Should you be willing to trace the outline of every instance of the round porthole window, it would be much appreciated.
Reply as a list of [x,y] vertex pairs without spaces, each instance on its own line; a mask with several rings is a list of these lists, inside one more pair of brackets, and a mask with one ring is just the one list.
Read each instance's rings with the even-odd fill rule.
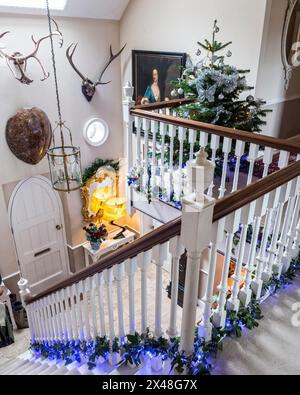
[[84,128],[84,137],[87,143],[92,146],[99,146],[103,145],[106,141],[108,137],[109,133],[109,128],[106,122],[103,120],[99,118],[94,118],[89,120],[86,124]]

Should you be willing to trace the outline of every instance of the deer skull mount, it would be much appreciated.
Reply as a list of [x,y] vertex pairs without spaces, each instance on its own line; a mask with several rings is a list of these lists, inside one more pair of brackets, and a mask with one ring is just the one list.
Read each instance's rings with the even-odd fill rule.
[[[37,40],[35,40],[33,36],[31,38],[35,46],[34,50],[29,54],[25,56],[20,52],[15,52],[10,55],[5,52],[1,46],[0,49],[0,57],[4,58],[8,66],[15,78],[23,84],[29,85],[34,81],[26,75],[27,67],[27,63],[30,58],[35,59],[40,66],[42,70],[43,74],[41,81],[46,80],[51,75],[45,69],[37,55],[41,42],[51,37],[50,34]],[[56,29],[52,34],[54,36],[59,36],[59,42],[61,48],[63,44],[63,38],[62,34],[59,29],[58,24],[52,19]],[[10,32],[8,30],[0,35],[0,39]]]
[[73,57],[77,47],[78,43],[76,44],[72,43],[68,48],[66,52],[67,59],[72,67],[82,80],[82,92],[88,102],[91,102],[95,93],[97,85],[107,85],[112,81],[105,82],[101,82],[104,74],[112,62],[119,57],[125,48],[126,44],[123,47],[118,53],[114,55],[112,50],[112,46],[110,46],[110,58],[104,67],[102,71],[98,80],[94,83],[90,78],[84,76],[75,65],[73,61]]

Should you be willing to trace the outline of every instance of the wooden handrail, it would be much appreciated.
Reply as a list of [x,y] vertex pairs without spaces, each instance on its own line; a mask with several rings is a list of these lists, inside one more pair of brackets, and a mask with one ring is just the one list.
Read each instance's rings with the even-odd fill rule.
[[137,105],[133,108],[135,109],[139,109],[147,111],[151,111],[160,109],[169,108],[173,108],[186,104],[194,103],[195,99],[175,99],[173,100],[160,102],[156,103],[152,103],[143,105]]
[[157,113],[149,111],[150,109],[148,104],[147,110],[143,109],[146,107],[140,108],[136,107],[131,110],[131,115],[166,123],[198,131],[201,131],[232,139],[235,139],[249,143],[253,143],[260,146],[269,147],[279,150],[300,154],[300,145],[288,140],[280,139],[256,133],[244,131],[206,123],[186,119]]
[[[103,258],[100,263],[92,265],[82,270],[75,274],[70,278],[63,281],[33,297],[28,300],[26,304],[30,304],[53,293],[57,292],[78,282],[123,262],[153,248],[154,246],[168,242],[174,237],[180,235],[181,229],[181,217],[158,228],[153,231],[112,253]],[[287,167],[274,173],[250,185],[239,191],[233,193],[217,201],[214,208],[213,223],[225,217],[270,192],[294,179],[300,175],[300,162],[295,162]]]
[[300,160],[283,169],[273,173],[266,177],[257,181],[241,190],[235,192],[217,201],[214,210],[213,223],[225,217],[239,209],[247,205],[270,192],[287,183],[300,175]]

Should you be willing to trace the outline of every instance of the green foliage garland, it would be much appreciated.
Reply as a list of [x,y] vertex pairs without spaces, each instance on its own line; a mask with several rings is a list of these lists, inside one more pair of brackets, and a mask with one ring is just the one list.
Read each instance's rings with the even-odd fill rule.
[[117,173],[119,170],[119,162],[111,159],[109,160],[104,160],[99,158],[99,159],[96,160],[87,168],[85,170],[82,177],[83,181],[83,184],[85,184],[89,178],[93,177],[96,173],[100,167],[112,167]]

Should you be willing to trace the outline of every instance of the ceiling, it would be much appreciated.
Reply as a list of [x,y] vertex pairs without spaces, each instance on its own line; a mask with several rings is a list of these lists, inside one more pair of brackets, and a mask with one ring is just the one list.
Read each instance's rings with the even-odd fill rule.
[[[52,11],[53,16],[75,17],[88,18],[101,19],[120,20],[130,0],[68,0],[65,10],[61,11]],[[31,15],[42,15],[46,12],[44,10],[32,9],[27,9],[11,7],[6,7],[0,6],[0,13],[28,14]]]

